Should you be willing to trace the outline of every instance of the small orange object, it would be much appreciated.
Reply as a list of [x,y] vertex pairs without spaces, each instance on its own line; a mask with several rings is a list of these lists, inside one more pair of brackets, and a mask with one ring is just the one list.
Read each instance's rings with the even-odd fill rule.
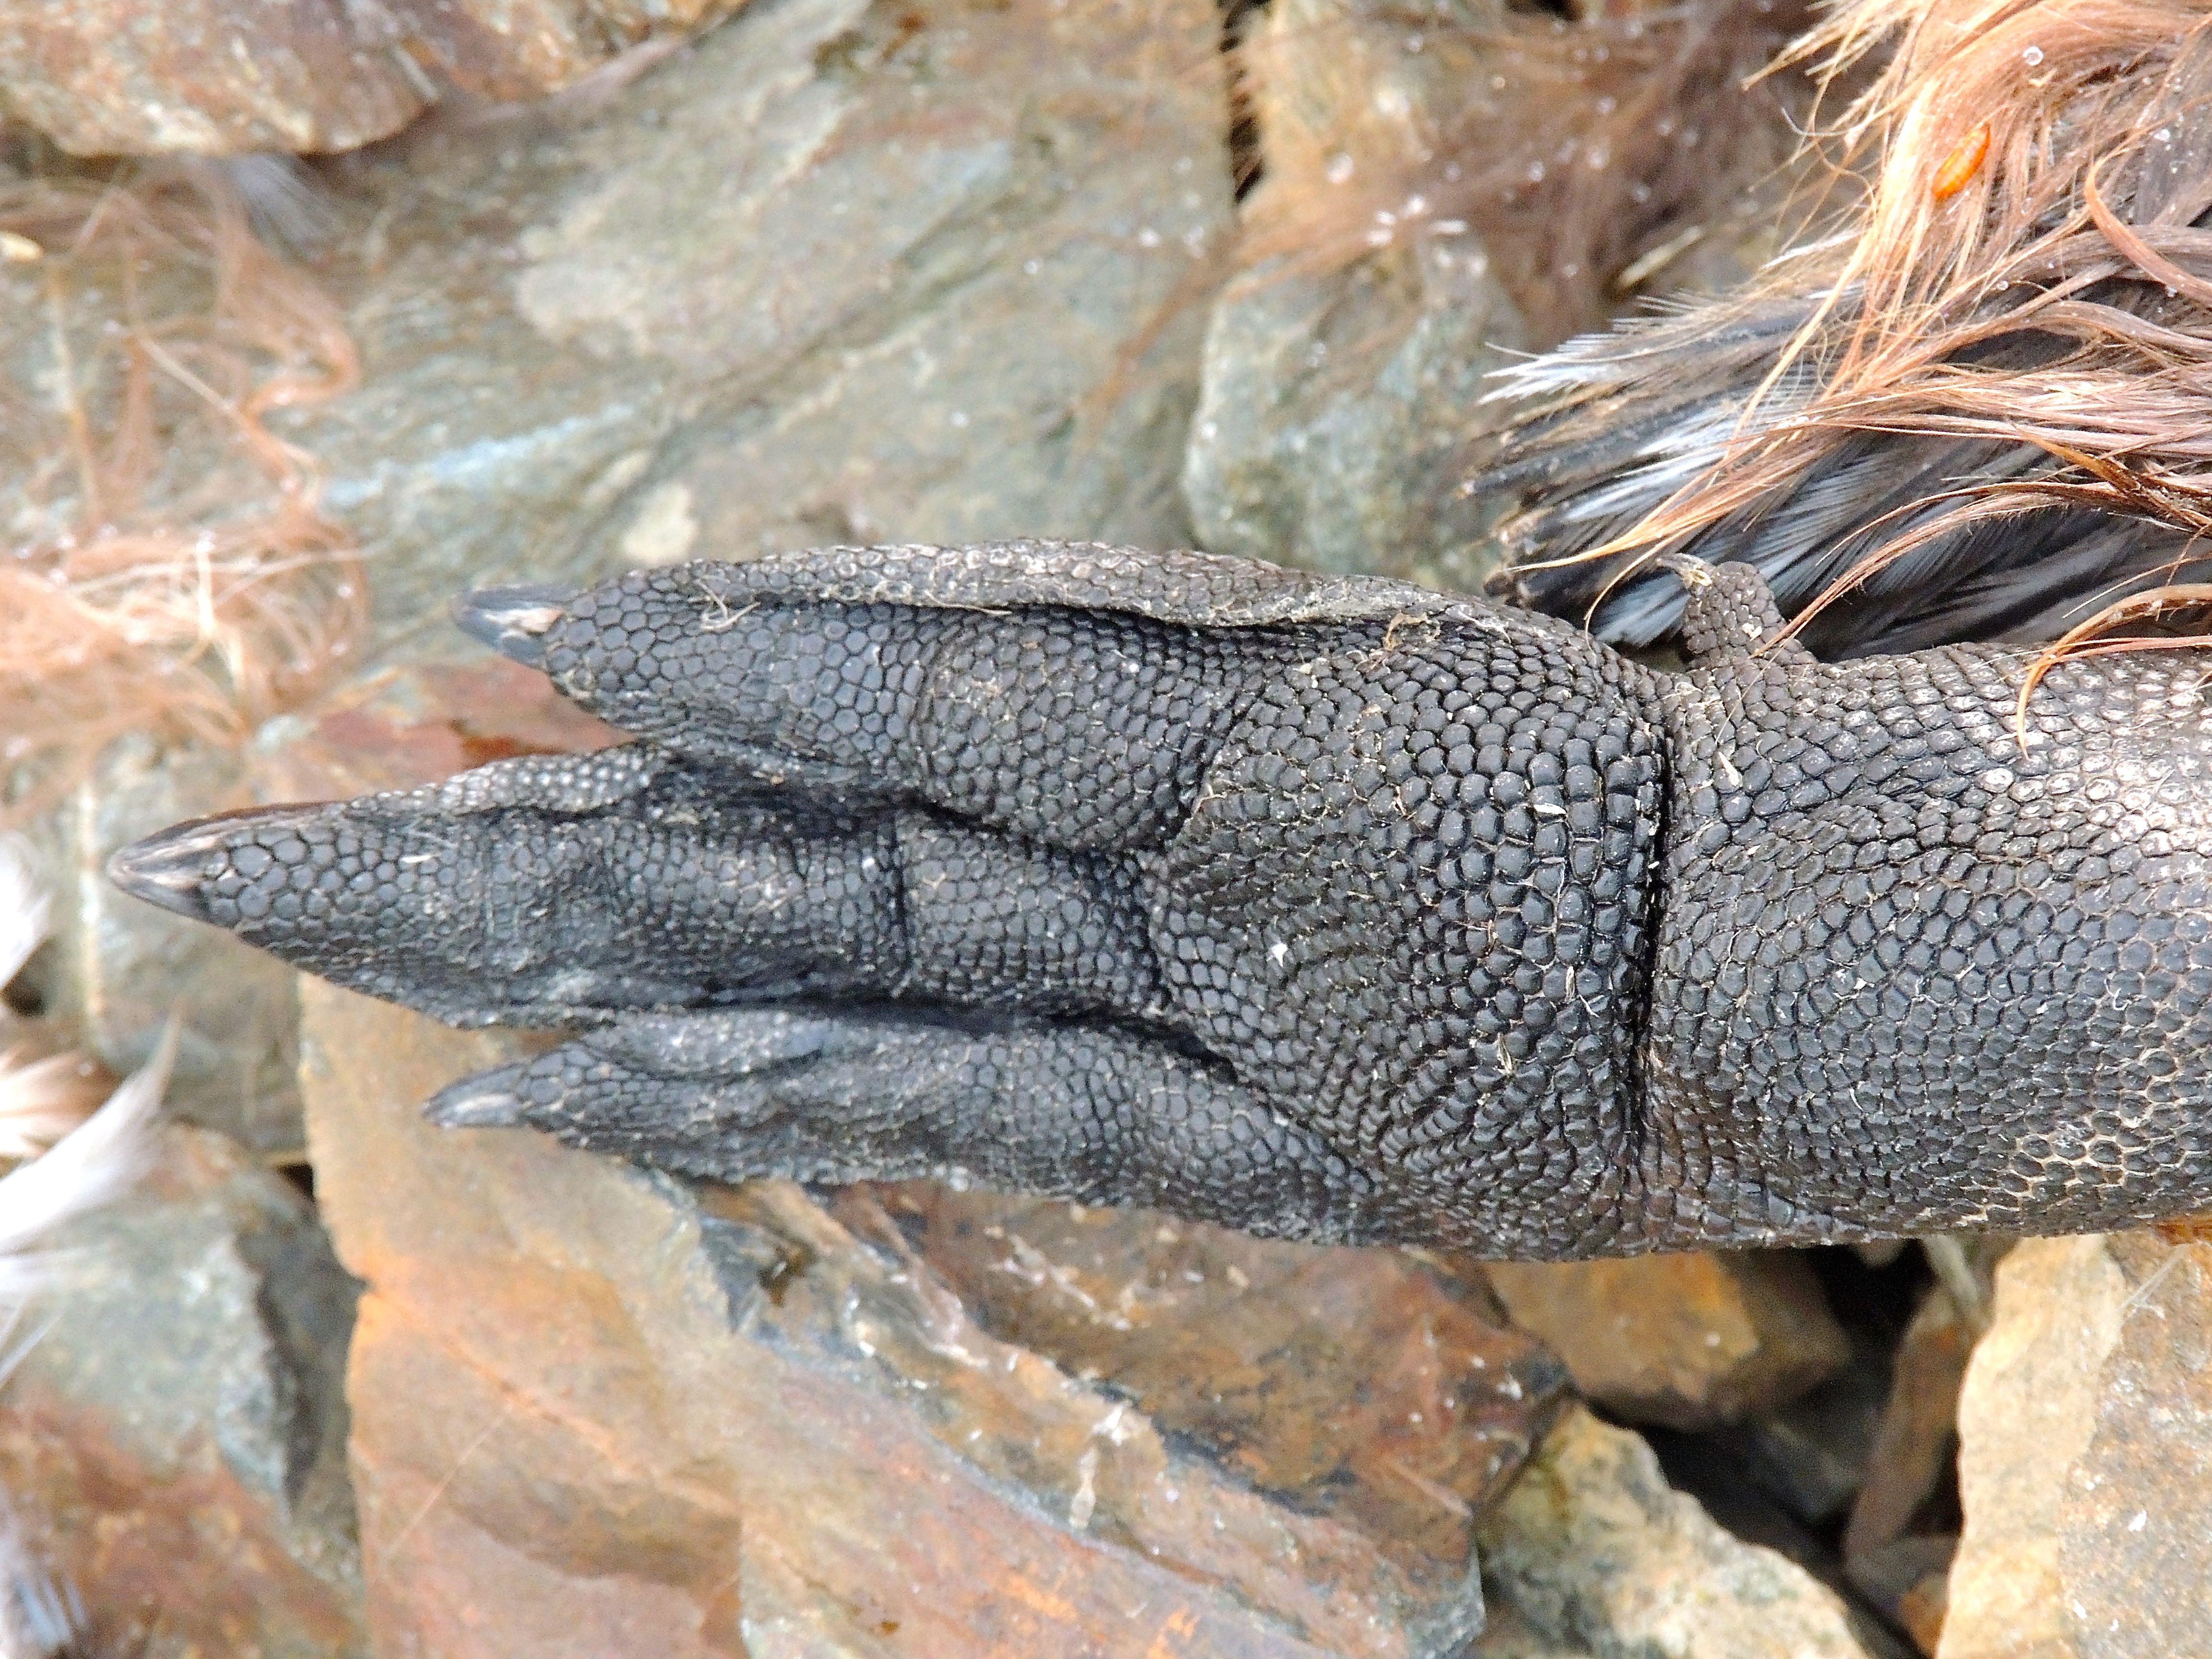
[[1960,191],[1980,168],[1987,155],[1991,137],[1990,124],[1983,121],[1962,137],[1937,170],[1930,184],[1930,193],[1936,201],[1947,200]]

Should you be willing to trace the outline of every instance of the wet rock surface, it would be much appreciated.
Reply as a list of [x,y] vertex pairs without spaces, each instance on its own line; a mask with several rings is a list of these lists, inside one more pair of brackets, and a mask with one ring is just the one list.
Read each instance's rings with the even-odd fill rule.
[[345,1346],[356,1291],[300,1194],[232,1141],[207,1131],[169,1129],[157,1171],[129,1201],[76,1223],[57,1243],[82,1252],[81,1274],[28,1316],[41,1333],[0,1394],[0,1480],[33,1553],[82,1601],[104,1650],[172,1659],[219,1652],[247,1659],[347,1659],[366,1653],[359,1562],[346,1463]]
[[1960,1481],[1966,1522],[1950,1580],[1939,1659],[2067,1659],[2172,1653],[2191,1645],[2212,1616],[2212,1269],[2203,1245],[2171,1243],[2148,1233],[2021,1242],[1997,1268],[1994,1325],[1967,1366],[1960,1407]]

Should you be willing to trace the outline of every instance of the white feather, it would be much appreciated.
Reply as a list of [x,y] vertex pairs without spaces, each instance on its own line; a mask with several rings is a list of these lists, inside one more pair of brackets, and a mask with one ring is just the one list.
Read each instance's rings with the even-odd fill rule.
[[75,1255],[52,1249],[48,1237],[61,1224],[114,1200],[137,1182],[153,1164],[156,1144],[152,1132],[177,1042],[173,1024],[148,1065],[121,1084],[98,1110],[42,1155],[0,1178],[0,1307],[21,1302],[60,1283],[76,1265]]
[[0,1659],[45,1659],[64,1650],[88,1623],[86,1610],[73,1585],[57,1577],[36,1558],[25,1540],[21,1521],[4,1493],[0,1493]]
[[[90,1252],[55,1248],[51,1235],[61,1225],[121,1196],[149,1170],[156,1148],[154,1126],[176,1045],[176,1026],[172,1023],[149,1064],[118,1087],[100,1108],[43,1153],[0,1179],[0,1382],[6,1380],[43,1334],[43,1325],[18,1334],[27,1301],[64,1286],[94,1259]],[[51,1571],[30,1547],[15,1503],[0,1489],[0,1659],[46,1659],[65,1650],[87,1625],[86,1608],[70,1579]],[[42,1062],[15,1073],[18,1080],[56,1062]]]
[[28,850],[17,836],[0,836],[0,987],[12,980],[50,932],[50,902],[35,878]]

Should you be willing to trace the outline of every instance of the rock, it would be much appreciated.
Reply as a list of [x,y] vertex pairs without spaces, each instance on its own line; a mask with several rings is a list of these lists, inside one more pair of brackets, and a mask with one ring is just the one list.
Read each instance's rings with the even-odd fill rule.
[[1484,1634],[1463,1653],[1462,1659],[1590,1659],[1589,1650],[1570,1641],[1556,1640],[1540,1632],[1510,1604],[1492,1604]]
[[1891,1387],[1867,1462],[1866,1474],[1844,1534],[1844,1554],[1853,1559],[1885,1547],[1905,1536],[1914,1515],[1936,1490],[1956,1458],[1958,1396],[1975,1337],[1951,1297],[1938,1287],[1925,1294],[1902,1337],[1893,1366]]
[[224,156],[264,151],[323,152],[350,149],[395,133],[437,97],[441,82],[491,100],[534,97],[571,83],[653,36],[677,35],[733,8],[734,0],[387,0],[373,7],[335,0],[167,0],[150,8],[137,0],[27,0],[0,12],[0,109],[46,132],[65,150],[85,155],[179,152]]
[[1997,1268],[1994,1325],[1973,1352],[1960,1401],[1960,1478],[1966,1522],[1953,1572],[1938,1659],[2125,1659],[2194,1650],[2212,1620],[2212,1258],[2200,1244],[2172,1245],[2148,1233],[2021,1242]]
[[1792,1400],[1839,1370],[1850,1357],[1849,1341],[1829,1312],[1818,1282],[1802,1259],[1785,1251],[1661,1255],[1576,1263],[1488,1263],[1484,1270],[1516,1322],[1557,1349],[1580,1389],[1595,1401],[1631,1420],[1691,1430],[1732,1421]]
[[2025,1242],[1998,1270],[1995,1323],[1968,1364],[1960,1401],[1960,1474],[1966,1525],[1951,1577],[1951,1612],[1938,1653],[1942,1659],[2073,1659],[2076,1654],[2059,1570],[2060,1531],[2066,1476],[2094,1436],[2102,1366],[2118,1339],[2127,1280],[2100,1237]]
[[2062,1513],[2059,1568],[2079,1652],[2087,1659],[2149,1659],[2202,1644],[2212,1625],[2212,1252],[2203,1244],[2171,1245],[2153,1233],[2107,1237],[2105,1250],[2126,1288],[2117,1306],[2118,1332],[2100,1369],[2094,1430],[2087,1446],[2069,1471]]
[[1492,1597],[1510,1602],[1536,1631],[1552,1639],[1577,1642],[1601,1659],[1864,1659],[1842,1603],[1802,1570],[1771,1550],[1743,1543],[1713,1522],[1692,1499],[1668,1487],[1649,1447],[1633,1431],[1609,1427],[1578,1407],[1566,1414],[1509,1495],[1478,1531]]
[[344,1462],[347,1413],[341,1385],[356,1286],[338,1267],[307,1203],[235,1144],[204,1130],[172,1127],[156,1172],[134,1196],[75,1225],[59,1242],[94,1252],[82,1279],[34,1317],[41,1334],[10,1380],[0,1425],[0,1486],[23,1521],[33,1552],[81,1595],[108,1651],[169,1659],[214,1653],[246,1659],[328,1659],[365,1654],[358,1554]]
[[1182,480],[1197,537],[1208,550],[1330,571],[1386,574],[1445,587],[1477,589],[1496,563],[1486,536],[1496,504],[1460,494],[1453,464],[1471,431],[1484,378],[1525,341],[1524,328],[1477,244],[1461,237],[1380,254],[1323,276],[1264,268],[1237,281],[1216,304],[1206,338],[1204,386]]
[[[1850,1358],[1835,1373],[1794,1399],[1699,1434],[1707,1460],[1732,1462],[1745,1480],[1773,1499],[1800,1525],[1821,1535],[1822,1571],[1832,1560],[1832,1531],[1860,1492],[1893,1388],[1893,1371],[1905,1316],[1897,1304],[1922,1282],[1909,1266],[1893,1273],[1868,1265],[1853,1251],[1804,1252],[1794,1258],[1814,1269],[1831,1316],[1845,1334]],[[1663,1444],[1655,1443],[1673,1479],[1676,1466]]]
[[314,717],[294,717],[270,723],[258,741],[248,768],[253,798],[261,803],[324,799],[419,786],[492,761],[530,754],[592,751],[623,739],[621,734],[560,696],[544,676],[487,651],[461,660],[423,663],[383,674]]
[[1862,1490],[1881,1416],[1887,1381],[1875,1364],[1863,1363],[1855,1351],[1851,1364],[1826,1382],[1787,1403],[1715,1431],[1733,1448],[1752,1480],[1807,1526],[1823,1527],[1848,1510]]
[[[423,1018],[309,982],[302,1072],[319,1192],[344,1261],[366,1280],[349,1382],[371,1629],[381,1651],[493,1655],[999,1653],[1445,1655],[1480,1626],[1473,1516],[1554,1403],[1540,1355],[1481,1320],[1481,1299],[1401,1259],[1262,1245],[1147,1223],[853,1188],[826,1206],[784,1183],[702,1191],[522,1132],[439,1132],[421,1122],[415,1104],[460,1071],[495,1061],[521,1039],[443,1033]],[[1037,1271],[1034,1310],[1017,1279],[991,1294],[992,1325],[1081,1346],[1094,1381],[986,1328],[953,1288],[997,1261]],[[1295,1331],[1298,1297],[1342,1317],[1328,1264],[1387,1298],[1373,1330]],[[1304,1367],[1367,1365],[1378,1403],[1324,1413]],[[1133,1286],[1127,1333],[1075,1320],[1070,1305],[1109,1284]],[[1212,1322],[1164,1321],[1167,1290],[1188,1270],[1207,1275],[1188,1292]],[[1199,1364],[1243,1354],[1237,1398],[1211,1401]],[[1444,1410],[1452,1429],[1387,1420],[1418,1400]],[[1251,1352],[1252,1334],[1272,1328],[1285,1339],[1279,1353]],[[945,1247],[949,1278],[923,1253]]]
[[853,540],[971,541],[1016,535],[1097,537],[1161,547],[1189,539],[1176,481],[1198,379],[1207,256],[1231,216],[1217,14],[1204,0],[1107,0],[1079,7],[1025,0],[981,13],[947,0],[892,9],[856,0],[795,0],[733,18],[585,118],[428,133],[329,167],[344,228],[316,272],[344,304],[364,364],[359,391],[286,427],[326,468],[325,504],[369,546],[383,638],[418,629],[459,589],[489,580],[580,579],[619,567]]
[[179,1042],[167,1102],[173,1111],[276,1159],[298,1155],[304,1147],[296,1090],[295,1008],[293,969],[224,934],[125,896],[105,880],[104,863],[119,847],[186,817],[252,804],[245,757],[234,752],[131,738],[113,745],[42,836],[55,881],[53,959],[44,965],[48,1013],[76,1032],[76,1041],[119,1075],[144,1065],[173,1015],[179,1023]]
[[0,15],[0,105],[10,116],[44,131],[67,151],[87,155],[181,151],[216,155],[270,149],[307,151],[351,147],[394,132],[425,107],[427,89],[401,58],[398,43],[362,21],[375,14],[328,0],[299,0],[277,7],[246,0],[169,0],[151,9],[135,0],[31,0]]
[[1478,1279],[1462,1279],[1414,1256],[1389,1249],[1294,1249],[1143,1212],[1090,1209],[1053,1201],[917,1184],[884,1189],[885,1208],[983,1328],[1081,1377],[1108,1379],[1163,1431],[1210,1450],[1254,1485],[1306,1512],[1336,1516],[1372,1534],[1413,1573],[1457,1572],[1468,1564],[1468,1515],[1487,1507],[1534,1449],[1531,1437],[1565,1401],[1565,1372],[1541,1345],[1504,1325]]
[[1909,1634],[1922,1655],[1933,1655],[1937,1651],[1948,1604],[1948,1579],[1958,1542],[1955,1534],[1905,1535],[1850,1558],[1847,1566],[1851,1583],[1883,1614]]
[[[1206,342],[1204,386],[1182,480],[1199,540],[1210,550],[1337,571],[1377,573],[1475,589],[1495,562],[1484,538],[1495,505],[1460,494],[1455,462],[1475,426],[1483,378],[1531,343],[1527,327],[1476,239],[1408,219],[1401,234],[1395,216],[1354,258],[1287,249],[1241,273],[1216,301]],[[1437,50],[1407,52],[1404,20],[1352,0],[1279,0],[1249,44],[1266,172],[1248,207],[1262,252],[1273,199],[1322,198],[1351,177],[1418,172],[1441,110],[1456,111],[1483,63],[1473,40],[1446,24]],[[1489,7],[1444,8],[1463,31]],[[1366,111],[1394,111],[1395,119],[1363,119]]]

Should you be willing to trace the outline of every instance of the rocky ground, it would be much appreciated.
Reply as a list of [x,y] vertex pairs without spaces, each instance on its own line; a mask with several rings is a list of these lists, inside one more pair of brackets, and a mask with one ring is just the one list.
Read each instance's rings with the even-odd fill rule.
[[[9,790],[55,902],[52,939],[9,987],[0,1043],[81,1049],[118,1076],[144,1064],[173,1009],[183,1024],[160,1167],[128,1200],[72,1225],[90,1270],[36,1310],[0,1401],[0,1487],[30,1553],[82,1600],[78,1652],[138,1656],[1345,1655],[1627,1659],[2174,1655],[2212,1622],[2212,1255],[2146,1235],[1534,1266],[1266,1243],[1165,1218],[933,1187],[697,1188],[517,1133],[431,1130],[415,1103],[520,1039],[460,1034],[311,982],[104,887],[109,850],[185,814],[423,781],[498,756],[606,742],[611,735],[442,626],[455,589],[830,542],[1065,536],[1214,550],[1473,586],[1496,507],[1455,488],[1489,369],[1645,295],[1731,282],[1776,246],[1779,116],[1744,118],[1688,189],[1680,155],[1548,162],[1626,170],[1604,234],[1568,240],[1510,104],[1504,11],[1298,0],[1224,16],[1207,0],[756,0],[644,23],[613,4],[544,9],[526,52],[473,4],[391,10],[414,47],[326,36],[194,58],[224,7],[196,0],[78,74],[58,44],[100,8],[22,6],[0,28],[0,89],[17,120],[0,212],[0,344],[13,556],[107,605],[86,550],[224,545],[249,514],[312,510],[329,603],[364,608],[345,651],[222,720],[70,727],[7,678]],[[285,397],[269,284],[239,239],[313,285],[325,382]],[[312,166],[76,162],[69,150],[338,149]],[[201,243],[157,215],[103,264],[90,252],[128,196],[231,226]],[[1462,163],[1521,179],[1491,216],[1415,187]],[[1558,99],[1615,97],[1585,60]],[[148,317],[200,318],[198,358]],[[1611,248],[1603,283],[1559,249]],[[165,674],[243,674],[183,652]]]

